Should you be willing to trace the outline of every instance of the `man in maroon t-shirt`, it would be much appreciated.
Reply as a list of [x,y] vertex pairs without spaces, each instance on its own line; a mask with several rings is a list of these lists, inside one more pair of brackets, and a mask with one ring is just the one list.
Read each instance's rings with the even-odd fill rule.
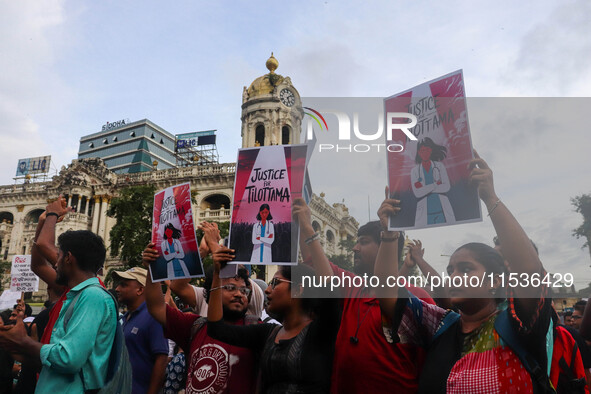
[[[152,316],[163,325],[165,336],[175,341],[186,353],[187,378],[186,393],[254,393],[256,388],[256,363],[251,350],[230,345],[212,338],[207,335],[206,317],[202,322],[197,314],[184,313],[165,304],[160,285],[151,281],[150,275],[147,276],[145,291],[147,308]],[[222,279],[222,287],[208,291],[223,291],[222,296],[224,312],[224,319],[227,323],[242,325],[254,320],[245,316],[248,305],[247,297],[250,290],[246,287],[248,279],[246,269],[239,269],[237,277]],[[149,244],[144,251],[143,259],[146,266],[158,256],[157,250],[153,248],[154,244]]]
[[[343,310],[340,328],[336,339],[331,386],[331,393],[397,392],[402,393],[415,393],[418,388],[418,376],[426,354],[423,349],[411,344],[389,344],[383,331],[382,316],[378,299],[372,293],[371,289],[360,287],[341,288],[343,295]],[[340,276],[373,275],[375,262],[381,239],[381,224],[377,220],[359,227],[357,244],[353,247],[355,275],[332,264],[334,274]],[[435,303],[424,289],[408,287],[413,294],[427,302]],[[400,236],[399,250],[402,250],[404,239]],[[301,252],[305,254],[305,246]]]

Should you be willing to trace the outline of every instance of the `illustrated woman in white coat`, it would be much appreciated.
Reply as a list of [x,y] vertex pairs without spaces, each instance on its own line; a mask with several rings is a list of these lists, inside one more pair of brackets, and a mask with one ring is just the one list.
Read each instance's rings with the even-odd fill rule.
[[182,260],[185,256],[181,243],[179,239],[183,233],[174,227],[171,222],[165,226],[163,237],[164,239],[161,244],[161,248],[163,256],[167,262],[167,277],[172,278],[184,276],[189,276],[189,272],[183,260]]
[[258,222],[253,226],[252,236],[253,250],[250,262],[251,264],[272,263],[272,244],[274,240],[274,227],[272,221],[272,216],[270,212],[270,208],[268,204],[262,204],[257,215]]
[[425,227],[430,225],[455,222],[455,218],[452,207],[446,194],[450,189],[450,184],[447,172],[445,167],[441,161],[446,158],[447,150],[444,146],[435,144],[432,139],[427,137],[420,141],[417,147],[417,153],[415,159],[416,165],[411,171],[411,183],[414,194],[418,198],[415,221],[415,226],[420,227]]

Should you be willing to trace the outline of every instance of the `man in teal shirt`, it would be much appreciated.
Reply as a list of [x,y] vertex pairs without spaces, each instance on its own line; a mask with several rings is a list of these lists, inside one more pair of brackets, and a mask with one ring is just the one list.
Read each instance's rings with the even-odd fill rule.
[[[56,283],[71,289],[68,294],[53,329],[50,344],[44,345],[27,336],[25,328],[20,318],[13,329],[0,333],[0,346],[10,351],[40,360],[43,367],[37,384],[36,393],[81,393],[101,388],[105,383],[109,358],[113,344],[117,321],[117,314],[115,304],[110,295],[100,288],[96,273],[103,266],[106,254],[104,243],[100,237],[89,231],[67,231],[59,236],[58,240],[56,272]],[[55,225],[58,219],[70,211],[63,206],[61,197],[47,207],[45,223],[38,238],[38,242],[43,242],[55,236]],[[69,320],[64,325],[64,319],[71,304],[78,295]]]

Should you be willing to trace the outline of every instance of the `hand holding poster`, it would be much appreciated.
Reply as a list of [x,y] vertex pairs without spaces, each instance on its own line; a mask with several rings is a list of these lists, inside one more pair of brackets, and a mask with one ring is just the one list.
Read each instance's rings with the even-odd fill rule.
[[160,255],[157,260],[150,265],[151,278],[153,282],[174,279],[197,277],[205,276],[199,253],[192,213],[190,186],[188,182],[180,185],[172,186],[157,193],[154,198],[153,224],[152,231],[152,241]]
[[236,259],[233,263],[270,265],[268,264],[293,265],[297,264],[298,230],[292,225],[291,208],[293,199],[301,197],[306,161],[307,145],[293,145],[289,146],[273,146],[244,149],[239,150],[237,164],[236,178],[234,187],[233,208],[228,246],[236,251]]
[[468,183],[469,175],[468,164],[473,157],[466,104],[462,71],[460,70],[385,99],[385,113],[401,112],[413,114],[417,119],[416,125],[408,130],[416,137],[416,141],[409,138],[401,132],[392,134],[392,139],[387,141],[399,144],[405,148],[402,152],[387,152],[388,172],[388,181],[391,197],[401,200],[401,211],[395,216],[390,218],[390,230],[403,230],[442,226],[483,220],[476,187]]
[[31,255],[15,255],[12,260],[10,290],[16,292],[33,292],[38,291],[39,283],[39,279],[31,270]]

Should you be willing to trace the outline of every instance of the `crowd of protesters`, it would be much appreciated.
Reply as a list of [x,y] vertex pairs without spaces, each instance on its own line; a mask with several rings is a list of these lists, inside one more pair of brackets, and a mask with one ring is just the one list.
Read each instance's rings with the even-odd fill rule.
[[492,246],[474,242],[458,246],[447,265],[448,276],[491,277],[491,282],[477,287],[439,288],[431,294],[419,287],[342,287],[337,298],[323,298],[317,289],[303,287],[302,276],[339,276],[374,275],[382,278],[404,276],[418,268],[426,277],[438,274],[424,258],[423,244],[417,239],[407,244],[404,256],[404,234],[388,230],[388,218],[404,209],[388,192],[378,212],[379,220],[360,226],[354,249],[354,272],[345,271],[328,260],[311,222],[311,211],[302,198],[292,201],[293,219],[299,224],[301,261],[297,266],[280,266],[268,284],[254,278],[248,267],[238,266],[234,277],[221,277],[220,272],[235,258],[235,251],[221,245],[217,224],[204,222],[199,225],[204,234],[199,249],[201,256],[212,255],[213,264],[201,287],[193,286],[188,279],[173,280],[164,285],[152,282],[147,267],[160,256],[152,243],[144,247],[143,266],[112,273],[116,288],[109,294],[100,278],[107,251],[101,238],[89,231],[67,231],[56,238],[56,226],[70,211],[62,197],[49,204],[39,220],[31,255],[31,268],[48,286],[49,299],[43,311],[33,318],[31,307],[20,300],[14,308],[0,314],[0,393],[295,393],[589,393],[591,358],[591,303],[582,300],[560,315],[553,308],[551,289],[546,285],[505,288],[497,277],[509,273],[545,275],[536,247],[507,207],[495,193],[492,172],[485,161],[477,156],[470,164],[470,181],[476,186],[497,235]]

